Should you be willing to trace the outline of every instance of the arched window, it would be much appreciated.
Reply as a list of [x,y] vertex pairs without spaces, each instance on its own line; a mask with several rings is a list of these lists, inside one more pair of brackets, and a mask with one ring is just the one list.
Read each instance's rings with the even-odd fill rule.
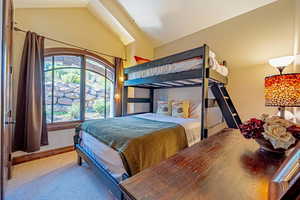
[[113,116],[114,81],[114,69],[113,65],[104,59],[96,55],[79,50],[60,48],[46,49],[44,64],[44,68],[45,78],[44,82],[46,98],[46,113],[48,125],[59,122],[70,122],[104,118]]

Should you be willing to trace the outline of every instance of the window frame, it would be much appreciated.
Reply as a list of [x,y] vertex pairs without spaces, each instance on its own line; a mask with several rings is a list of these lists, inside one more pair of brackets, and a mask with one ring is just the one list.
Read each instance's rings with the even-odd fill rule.
[[[86,85],[85,81],[84,70],[88,71],[93,72],[102,76],[104,76],[103,75],[93,70],[87,69],[86,68],[86,60],[87,58],[98,62],[102,64],[107,68],[105,69],[111,69],[111,71],[115,72],[115,68],[114,64],[113,64],[104,58],[98,55],[88,51],[78,49],[70,48],[46,48],[44,52],[44,57],[57,56],[69,55],[72,56],[80,56],[81,58],[81,65],[79,69],[81,70],[81,83],[80,82],[81,89],[81,93],[80,102],[81,107],[80,110],[80,118],[84,118],[85,112],[85,104],[84,100],[85,92],[85,85]],[[47,123],[47,127],[48,131],[54,131],[67,129],[71,129],[77,127],[84,120],[74,120],[72,121]],[[115,85],[116,78],[114,75],[113,85]],[[106,109],[106,105],[105,104],[105,109]],[[105,111],[105,116],[106,114],[106,110]],[[105,95],[105,99],[106,101],[106,97]],[[51,69],[54,70],[56,69]],[[105,80],[106,82],[106,77]],[[52,82],[54,81],[53,79]],[[106,86],[105,89],[106,91]]]

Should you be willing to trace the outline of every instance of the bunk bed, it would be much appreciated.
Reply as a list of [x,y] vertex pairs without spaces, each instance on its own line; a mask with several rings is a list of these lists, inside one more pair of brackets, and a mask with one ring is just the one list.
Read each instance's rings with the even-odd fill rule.
[[[154,90],[159,89],[190,87],[199,87],[199,91],[202,95],[201,104],[201,113],[199,138],[204,139],[208,137],[207,113],[209,108],[219,106],[228,127],[237,128],[241,122],[236,110],[233,105],[225,86],[228,81],[226,74],[226,63],[224,60],[222,66],[217,63],[212,52],[206,44],[201,47],[173,55],[125,69],[124,76],[125,77],[123,90],[122,111],[123,117],[118,118],[108,119],[109,123],[116,123],[123,124],[127,121],[131,121],[132,125],[128,128],[135,129],[141,129],[144,118],[151,119],[152,124],[154,120],[152,115],[140,115],[133,120],[131,118],[127,118],[129,115],[141,113],[128,113],[127,108],[129,103],[149,103],[150,113],[154,113]],[[119,186],[119,182],[129,177],[135,173],[129,173],[130,169],[122,152],[118,149],[112,149],[106,144],[116,142],[112,141],[105,144],[98,143],[94,137],[96,135],[85,134],[85,131],[95,131],[98,125],[98,130],[106,129],[109,126],[100,121],[87,122],[86,128],[79,127],[76,132],[74,139],[75,148],[78,154],[78,164],[81,165],[83,158],[93,168],[98,172],[103,181],[108,185],[111,192],[117,199],[123,199],[123,195]],[[149,98],[128,98],[128,87],[149,89]],[[208,95],[209,87],[216,98],[211,100]],[[106,159],[102,159],[100,154],[110,155],[111,160]],[[107,166],[112,159],[116,164],[112,167]],[[125,166],[120,170],[115,167],[120,165]],[[88,123],[95,126],[89,128]],[[155,124],[152,126],[159,126],[162,124]],[[100,153],[96,154],[99,149],[101,149]],[[119,130],[131,130],[127,128]],[[111,136],[108,134],[106,138]],[[167,121],[170,119],[163,119]]]

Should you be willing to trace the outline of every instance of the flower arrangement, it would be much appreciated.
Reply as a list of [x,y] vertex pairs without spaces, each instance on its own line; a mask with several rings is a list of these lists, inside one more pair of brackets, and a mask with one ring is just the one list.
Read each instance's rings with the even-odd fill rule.
[[253,118],[245,122],[244,124],[240,125],[240,130],[244,137],[248,139],[254,139],[260,144],[263,149],[275,152],[283,152],[296,144],[297,139],[300,139],[300,126],[290,121],[281,118],[277,116],[270,117],[269,115],[263,114],[260,119]]

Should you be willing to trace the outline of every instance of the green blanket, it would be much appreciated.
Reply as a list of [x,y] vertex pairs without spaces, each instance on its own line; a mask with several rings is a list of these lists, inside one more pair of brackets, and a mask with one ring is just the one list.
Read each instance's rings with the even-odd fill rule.
[[152,166],[160,162],[173,155],[188,146],[184,128],[179,124],[168,122],[162,122],[139,118],[132,116],[128,116],[126,117],[121,117],[97,120],[86,121],[77,128],[77,132],[82,130],[93,136],[98,140],[114,149],[120,153],[124,165],[129,175],[133,175],[144,169]]

